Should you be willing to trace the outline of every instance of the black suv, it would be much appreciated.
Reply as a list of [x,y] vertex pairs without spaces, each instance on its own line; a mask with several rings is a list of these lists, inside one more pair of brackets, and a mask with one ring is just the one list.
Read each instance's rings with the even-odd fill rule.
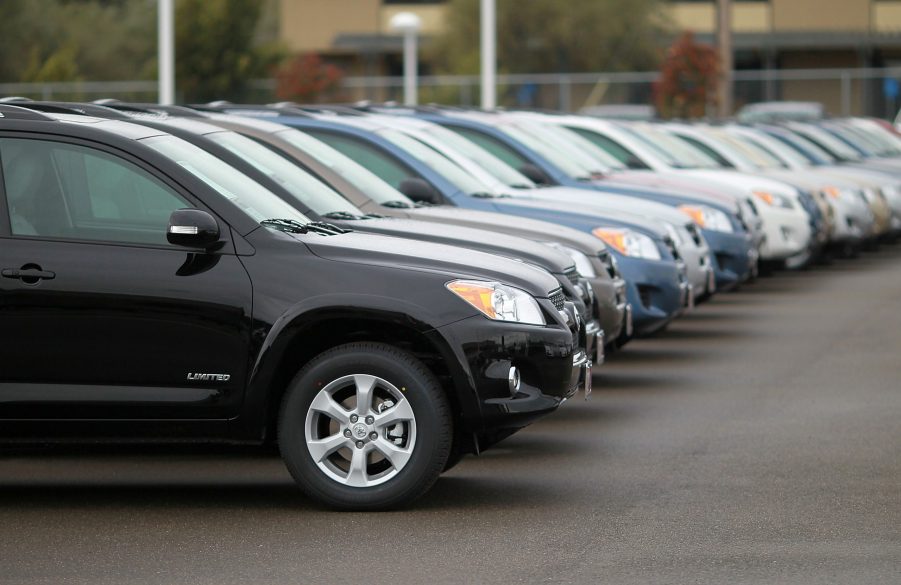
[[206,152],[165,132],[121,121],[64,115],[51,116],[10,105],[0,105],[0,270],[0,332],[4,348],[0,355],[0,433],[6,440],[193,440],[259,443],[276,440],[288,468],[306,493],[334,507],[365,509],[399,506],[424,493],[458,454],[479,451],[552,410],[575,391],[587,360],[575,341],[580,319],[550,274],[522,263],[469,250],[343,230],[312,221],[258,184]]

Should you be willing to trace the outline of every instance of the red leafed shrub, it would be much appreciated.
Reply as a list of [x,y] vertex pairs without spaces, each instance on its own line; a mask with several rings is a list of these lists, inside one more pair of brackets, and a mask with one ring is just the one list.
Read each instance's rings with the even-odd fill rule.
[[715,86],[718,69],[718,60],[716,52],[712,46],[695,42],[692,32],[684,32],[668,50],[662,66],[660,80],[654,84],[654,96],[658,111],[663,118],[695,118],[704,116],[708,104],[715,103]]
[[279,68],[276,72],[277,87],[276,94],[279,99],[308,103],[314,102],[337,87],[343,75],[343,71],[339,67],[324,62],[318,54],[310,53],[296,56]]

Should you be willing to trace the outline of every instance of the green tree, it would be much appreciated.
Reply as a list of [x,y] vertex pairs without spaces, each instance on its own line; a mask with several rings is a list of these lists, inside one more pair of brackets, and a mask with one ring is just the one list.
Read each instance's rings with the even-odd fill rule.
[[0,36],[9,50],[0,52],[0,81],[64,81],[80,79],[101,80],[151,78],[155,73],[155,0],[130,1],[102,0],[1,0],[0,5]]
[[263,0],[178,0],[176,7],[176,84],[180,99],[186,102],[200,102],[218,99],[241,100],[247,95],[250,80],[269,75],[272,67],[283,57],[279,47],[273,43],[260,42],[255,34],[258,22],[267,2]]
[[[500,71],[511,73],[578,72],[652,70],[659,64],[661,48],[658,39],[668,37],[669,27],[665,19],[662,0],[497,0],[497,53]],[[449,0],[446,34],[432,46],[431,55],[439,70],[460,74],[476,74],[479,69],[479,0]]]

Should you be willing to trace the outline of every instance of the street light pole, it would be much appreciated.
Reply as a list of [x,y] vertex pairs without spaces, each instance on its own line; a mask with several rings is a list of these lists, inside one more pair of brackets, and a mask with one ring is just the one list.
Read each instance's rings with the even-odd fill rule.
[[719,118],[725,118],[731,116],[733,111],[733,67],[732,34],[731,26],[732,0],[717,0],[717,47],[720,67],[717,86],[717,113]]
[[389,24],[390,28],[403,34],[403,69],[404,105],[416,106],[418,102],[418,35],[421,25],[421,20],[416,14],[408,12],[399,12],[392,17]]
[[481,0],[481,17],[480,21],[481,37],[481,108],[489,110],[494,109],[496,104],[496,0]]
[[173,0],[158,0],[158,102],[162,105],[174,104],[175,83],[174,68],[174,19]]

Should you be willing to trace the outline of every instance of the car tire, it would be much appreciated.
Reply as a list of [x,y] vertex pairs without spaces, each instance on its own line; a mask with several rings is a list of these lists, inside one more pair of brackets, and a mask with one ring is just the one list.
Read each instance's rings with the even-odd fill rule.
[[387,344],[362,342],[341,345],[319,355],[302,368],[291,382],[282,401],[278,426],[279,448],[288,470],[303,492],[325,505],[338,509],[371,510],[396,508],[409,504],[432,486],[446,465],[451,447],[453,432],[452,417],[447,397],[433,374],[413,355]]

